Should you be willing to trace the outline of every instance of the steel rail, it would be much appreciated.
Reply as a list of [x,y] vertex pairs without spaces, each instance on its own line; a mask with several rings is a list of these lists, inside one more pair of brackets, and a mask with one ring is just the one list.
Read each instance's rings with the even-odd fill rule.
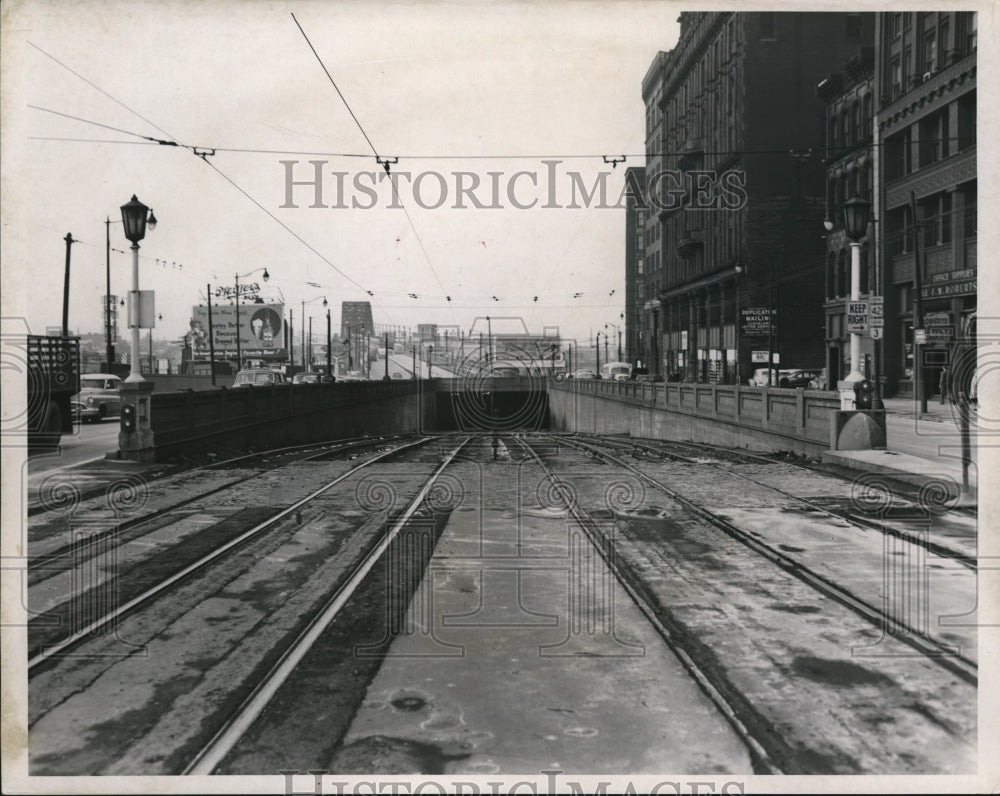
[[804,565],[755,538],[725,519],[711,512],[637,468],[611,454],[595,450],[596,446],[573,439],[570,444],[585,449],[589,448],[604,458],[628,470],[670,496],[694,514],[756,552],[826,596],[844,606],[880,629],[896,626],[905,629],[906,633],[890,635],[912,647],[942,667],[974,686],[978,683],[978,665],[948,646],[926,635],[875,607]]
[[445,459],[429,478],[404,512],[382,538],[364,557],[347,580],[343,583],[300,633],[234,713],[183,771],[184,775],[210,775],[244,735],[316,641],[334,619],[421,504],[439,476],[471,438],[467,436]]
[[[593,519],[578,505],[568,504],[567,508],[616,579],[690,675],[731,727],[754,759],[757,774],[778,774],[785,773],[740,717],[737,710],[713,683],[710,678],[687,651],[678,644],[670,630],[660,621],[655,609],[643,595],[638,592],[624,575],[621,566],[608,556],[605,545],[599,544],[593,526]],[[559,482],[548,466],[531,446],[518,435],[517,440],[538,463],[554,486],[558,488]]]
[[47,647],[27,661],[29,671],[80,642],[96,631],[117,620],[214,561],[226,553],[242,545],[264,530],[292,515],[303,506],[359,471],[382,459],[407,449],[433,441],[435,437],[425,437],[416,441],[403,444],[364,461],[278,513],[234,538],[108,613],[92,622],[57,644]]

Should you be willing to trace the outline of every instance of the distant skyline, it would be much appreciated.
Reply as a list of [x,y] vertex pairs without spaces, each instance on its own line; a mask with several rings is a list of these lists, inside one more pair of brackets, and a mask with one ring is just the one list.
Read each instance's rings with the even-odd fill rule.
[[[140,288],[156,291],[157,337],[180,338],[208,286],[232,285],[235,277],[267,267],[271,278],[264,292],[299,313],[300,303],[327,296],[338,328],[341,301],[372,300],[374,323],[414,327],[421,322],[470,327],[477,316],[522,316],[532,333],[555,325],[566,338],[586,339],[624,310],[624,210],[604,208],[586,194],[604,180],[608,206],[619,198],[627,165],[644,165],[644,115],[640,83],[655,54],[676,42],[679,7],[660,2],[477,3],[100,3],[47,3],[40,0],[7,8],[3,43],[4,313],[23,314],[34,331],[60,323],[66,232],[72,233],[69,325],[83,332],[103,333],[102,298],[105,292],[105,218],[111,218],[111,293],[121,296],[130,288],[131,257],[121,231],[119,207],[134,195],[155,210],[159,223],[141,243]],[[312,161],[322,161],[323,202],[317,203],[311,186],[288,186],[288,180],[310,180]],[[378,193],[370,208],[366,187]]]

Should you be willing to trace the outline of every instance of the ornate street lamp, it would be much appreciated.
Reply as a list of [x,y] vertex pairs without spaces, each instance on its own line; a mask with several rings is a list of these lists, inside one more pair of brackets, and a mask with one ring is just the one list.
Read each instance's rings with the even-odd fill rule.
[[[130,372],[126,382],[142,382],[142,378],[139,363],[139,331],[141,320],[140,316],[138,271],[139,265],[139,241],[144,238],[147,226],[152,230],[156,224],[156,219],[151,209],[146,206],[133,195],[130,201],[121,207],[122,220],[125,236],[132,244],[132,288],[130,300],[130,314],[129,323],[131,331],[131,345]],[[148,322],[153,323],[152,316]],[[153,310],[149,308],[150,315]]]
[[[845,232],[850,241],[851,253],[851,265],[850,302],[857,302],[860,297],[861,239],[866,236],[871,204],[856,194],[843,205],[843,212]],[[841,384],[841,394],[842,408],[854,408],[854,384],[865,379],[860,370],[860,333],[850,332],[850,372]]]

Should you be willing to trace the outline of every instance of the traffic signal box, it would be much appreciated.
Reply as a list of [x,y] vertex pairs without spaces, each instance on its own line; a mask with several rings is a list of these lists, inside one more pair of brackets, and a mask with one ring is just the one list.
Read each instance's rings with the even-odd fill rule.
[[854,385],[855,399],[855,409],[860,410],[872,410],[873,404],[875,393],[875,383],[867,379],[858,382]]
[[127,433],[131,433],[135,431],[136,427],[136,410],[134,405],[125,404],[121,408],[120,415],[121,431]]

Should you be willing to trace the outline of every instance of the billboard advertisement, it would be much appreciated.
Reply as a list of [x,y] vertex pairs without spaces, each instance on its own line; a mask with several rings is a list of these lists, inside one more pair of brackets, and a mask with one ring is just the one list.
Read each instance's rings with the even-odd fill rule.
[[284,351],[284,337],[283,304],[255,304],[241,305],[238,309],[239,320],[237,324],[237,307],[233,305],[212,306],[212,323],[209,325],[208,308],[204,306],[193,307],[189,331],[187,337],[194,359],[205,359],[209,358],[209,336],[210,330],[213,337],[216,359],[235,357],[237,352],[237,332],[242,356],[248,358],[273,356]]

